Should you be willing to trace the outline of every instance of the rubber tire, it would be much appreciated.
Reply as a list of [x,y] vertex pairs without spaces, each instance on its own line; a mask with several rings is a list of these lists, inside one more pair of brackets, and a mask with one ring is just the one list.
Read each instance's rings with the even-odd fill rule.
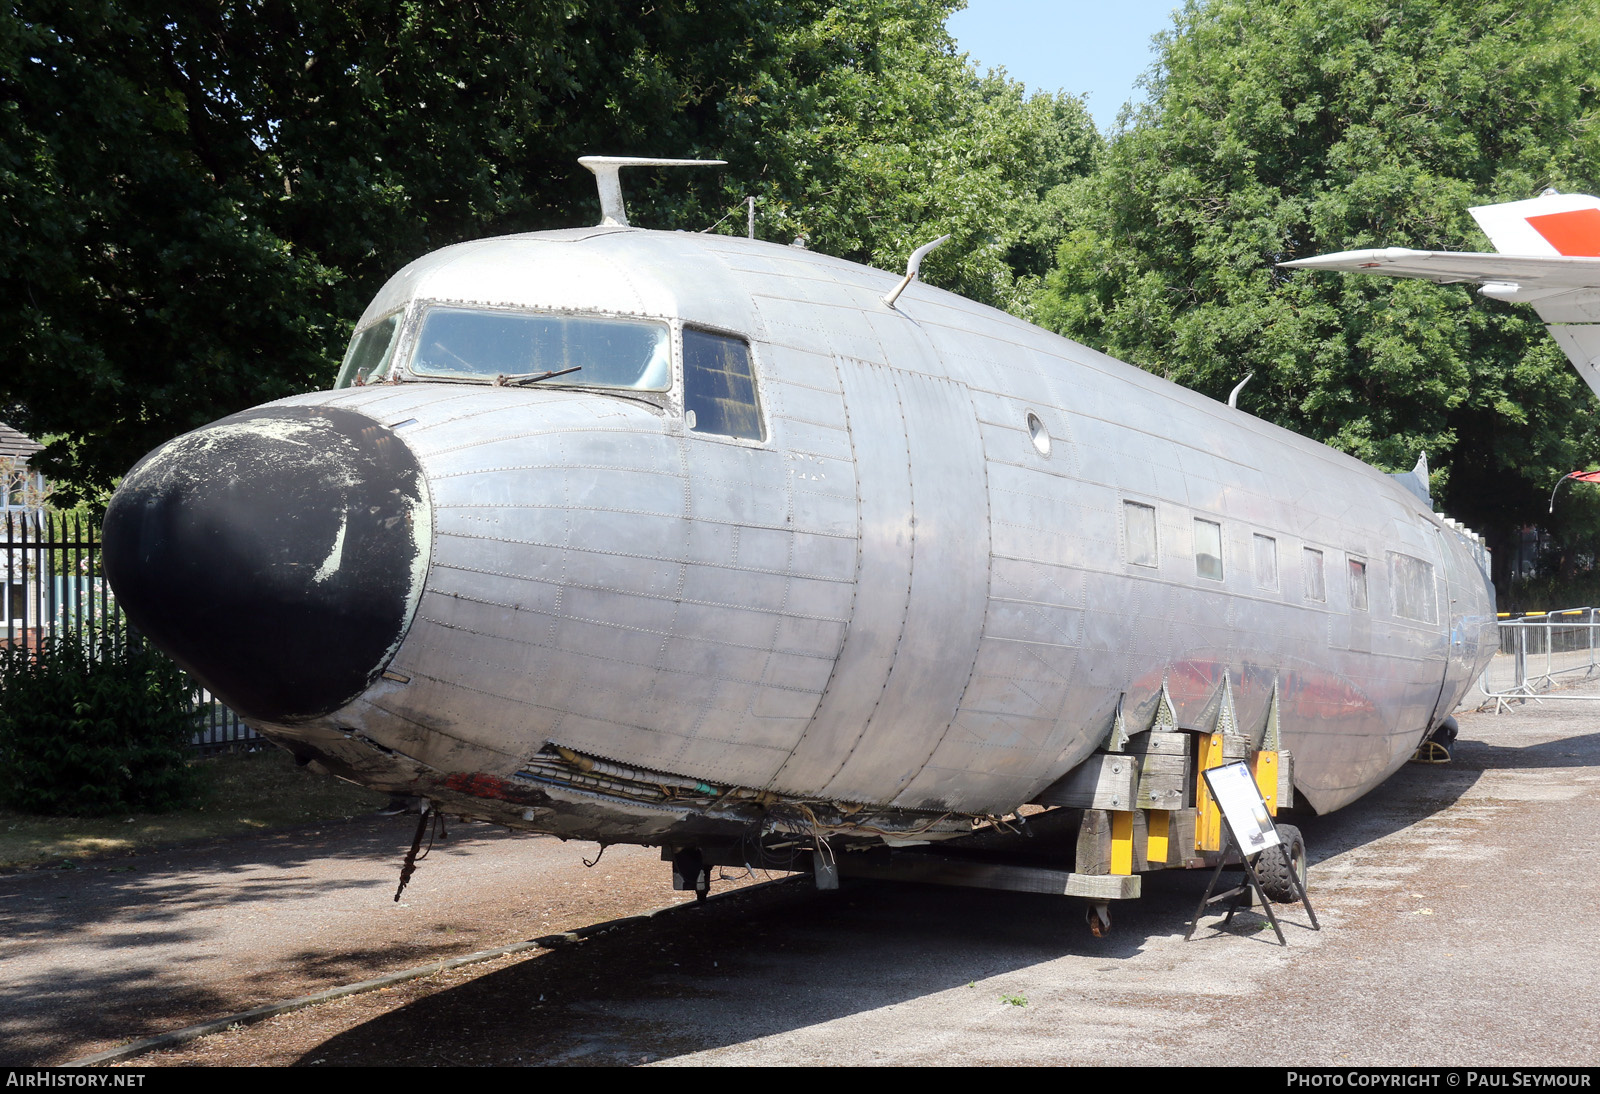
[[1307,870],[1305,843],[1300,830],[1293,825],[1279,824],[1277,828],[1282,843],[1259,854],[1254,865],[1257,876],[1267,897],[1275,903],[1297,903],[1300,898],[1291,876],[1291,870],[1298,874],[1302,886],[1306,884]]
[[1447,716],[1425,739],[1436,742],[1448,749],[1456,741],[1459,731],[1459,726],[1454,716]]

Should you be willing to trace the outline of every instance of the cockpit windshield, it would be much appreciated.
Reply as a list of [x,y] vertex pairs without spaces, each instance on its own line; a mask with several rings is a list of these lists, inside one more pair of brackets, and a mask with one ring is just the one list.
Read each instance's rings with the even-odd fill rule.
[[[482,380],[543,378],[541,384],[665,391],[671,386],[671,341],[669,327],[663,322],[481,309],[434,305],[425,310],[408,367],[415,375]],[[542,377],[574,368],[578,371]]]

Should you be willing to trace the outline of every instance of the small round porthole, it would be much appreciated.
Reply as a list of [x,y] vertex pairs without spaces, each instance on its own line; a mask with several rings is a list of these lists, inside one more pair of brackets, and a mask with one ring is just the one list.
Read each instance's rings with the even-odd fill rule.
[[1026,423],[1031,441],[1035,449],[1041,456],[1048,457],[1051,452],[1051,438],[1041,419],[1035,413],[1029,412],[1026,416]]

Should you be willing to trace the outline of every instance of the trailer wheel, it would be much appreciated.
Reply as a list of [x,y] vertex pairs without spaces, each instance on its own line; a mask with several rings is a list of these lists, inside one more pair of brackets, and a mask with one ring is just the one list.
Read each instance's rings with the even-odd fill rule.
[[1454,716],[1447,716],[1429,735],[1427,740],[1439,743],[1447,748],[1456,741],[1459,731],[1459,726]]
[[1276,827],[1282,843],[1261,853],[1254,862],[1255,870],[1266,896],[1276,903],[1294,903],[1300,900],[1293,878],[1297,876],[1303,889],[1307,878],[1307,865],[1304,839],[1298,827],[1282,824]]

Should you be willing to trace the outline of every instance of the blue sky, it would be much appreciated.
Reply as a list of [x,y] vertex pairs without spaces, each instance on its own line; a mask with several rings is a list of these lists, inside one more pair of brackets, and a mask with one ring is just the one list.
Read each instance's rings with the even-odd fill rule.
[[1102,133],[1108,132],[1124,102],[1143,95],[1133,85],[1156,59],[1149,45],[1152,36],[1170,26],[1172,9],[1183,6],[1179,0],[968,0],[967,10],[953,14],[946,25],[962,51],[969,53],[980,71],[1003,66],[1011,77],[1024,82],[1033,90],[1088,93],[1088,109]]

